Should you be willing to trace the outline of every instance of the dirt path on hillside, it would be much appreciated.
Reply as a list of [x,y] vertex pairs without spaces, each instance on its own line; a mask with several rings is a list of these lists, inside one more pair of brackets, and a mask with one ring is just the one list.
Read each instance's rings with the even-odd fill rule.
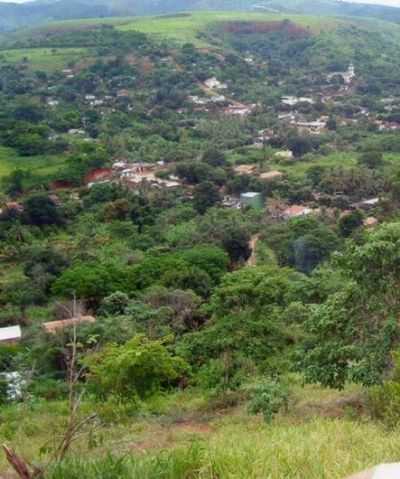
[[256,253],[256,247],[259,240],[259,236],[258,234],[253,236],[252,237],[249,243],[249,247],[251,248],[252,252],[250,257],[247,261],[247,265],[252,267],[256,266],[257,262]]

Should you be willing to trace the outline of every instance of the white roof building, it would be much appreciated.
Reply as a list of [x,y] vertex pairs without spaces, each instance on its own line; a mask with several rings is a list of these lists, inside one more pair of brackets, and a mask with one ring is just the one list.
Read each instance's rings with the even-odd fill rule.
[[219,81],[216,77],[211,77],[213,78],[210,78],[204,82],[205,86],[210,89],[226,89],[227,87],[227,85]]
[[5,342],[15,342],[20,340],[22,336],[22,332],[20,326],[18,325],[19,326],[14,326],[2,328],[0,328],[0,343]]
[[288,106],[294,106],[300,103],[304,103],[313,104],[316,102],[311,98],[305,97],[287,96],[283,96],[281,99],[282,104],[284,104]]

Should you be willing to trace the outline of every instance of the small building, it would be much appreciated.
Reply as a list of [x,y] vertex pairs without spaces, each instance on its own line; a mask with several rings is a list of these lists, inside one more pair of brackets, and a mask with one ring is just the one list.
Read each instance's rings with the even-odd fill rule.
[[242,117],[248,116],[249,115],[253,112],[257,105],[255,104],[248,105],[242,104],[235,104],[229,106],[224,109],[224,113],[227,115],[234,115]]
[[260,174],[260,179],[268,181],[276,180],[277,179],[281,179],[284,175],[282,172],[275,170],[267,172],[265,172]]
[[130,94],[129,90],[123,89],[122,89],[117,92],[117,97],[120,98],[126,98],[130,96]]
[[369,210],[375,207],[379,204],[380,200],[379,198],[371,198],[373,199],[364,200],[360,202],[356,203],[355,203],[351,205],[353,209]]
[[42,326],[46,333],[51,334],[55,334],[58,332],[74,326],[78,326],[84,323],[88,324],[97,322],[95,318],[91,316],[82,316],[80,317],[72,318],[64,320],[61,320],[43,323]]
[[263,206],[263,201],[262,194],[258,192],[245,192],[247,193],[242,193],[240,196],[240,203],[242,207],[246,207],[247,206],[252,207],[258,209],[262,209],[264,205]]
[[241,175],[250,175],[254,174],[257,168],[255,165],[243,164],[242,165],[238,165],[234,167],[234,170],[236,174]]
[[222,206],[227,208],[238,209],[240,208],[240,202],[239,198],[228,195],[226,197],[225,195],[222,201]]
[[16,202],[7,202],[5,205],[6,209],[10,212],[16,213],[20,214],[24,212],[24,208],[23,204]]
[[294,155],[292,151],[290,150],[284,150],[276,152],[274,156],[279,159],[284,160],[292,160],[294,157]]
[[227,100],[225,96],[223,95],[212,95],[214,96],[210,97],[210,102],[213,103],[225,103]]
[[310,121],[298,121],[294,123],[297,128],[303,133],[307,133],[313,135],[319,135],[326,127],[327,123],[328,122],[323,119],[318,119],[320,120]]
[[91,106],[96,107],[104,105],[104,100],[98,99],[91,101],[90,104]]
[[308,207],[300,205],[292,205],[284,210],[282,215],[284,219],[289,219],[306,216],[310,215],[314,210]]
[[179,181],[171,180],[166,180],[158,179],[157,178],[156,183],[168,189],[180,188],[181,184]]
[[188,97],[188,100],[197,105],[205,105],[209,103],[209,100],[206,98],[202,98],[196,95],[192,95]]
[[68,132],[69,135],[84,135],[86,134],[84,130],[82,129],[69,129]]
[[283,104],[287,106],[295,106],[298,104],[305,103],[313,105],[316,102],[311,98],[305,97],[287,96],[283,96],[281,99],[282,104]]
[[120,160],[115,162],[114,162],[112,166],[113,170],[124,170],[128,169],[129,165],[129,163],[128,161]]
[[17,343],[21,340],[22,334],[21,328],[18,324],[17,326],[15,326],[0,328],[0,344],[13,344]]
[[226,89],[227,87],[227,85],[219,81],[216,77],[212,77],[212,78],[207,79],[204,83],[205,86],[210,89]]
[[328,81],[332,80],[335,77],[342,77],[343,81],[346,85],[350,85],[356,77],[355,68],[353,63],[350,63],[348,69],[344,72],[336,72],[330,73],[327,77]]

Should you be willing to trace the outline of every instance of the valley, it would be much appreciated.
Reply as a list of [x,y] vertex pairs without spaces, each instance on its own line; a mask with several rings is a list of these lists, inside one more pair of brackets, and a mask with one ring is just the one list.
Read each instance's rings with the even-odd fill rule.
[[200,11],[178,11],[179,3],[136,5],[137,10],[154,16],[134,16],[122,1],[117,11],[101,11],[96,18],[71,17],[11,32],[0,43],[0,439],[10,450],[0,458],[0,474],[12,479],[18,477],[14,458],[26,465],[28,479],[167,478],[341,479],[378,463],[398,461],[400,298],[398,294],[400,229],[400,27],[385,8],[342,6],[330,1],[316,2],[314,15],[306,1],[260,2],[274,11],[246,11],[248,2],[220,2],[216,12],[210,2],[196,2]]

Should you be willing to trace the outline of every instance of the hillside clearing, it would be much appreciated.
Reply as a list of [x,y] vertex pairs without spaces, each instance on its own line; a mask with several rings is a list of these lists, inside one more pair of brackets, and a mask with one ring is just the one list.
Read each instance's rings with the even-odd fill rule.
[[31,49],[13,49],[0,51],[0,63],[2,60],[11,63],[23,63],[32,68],[47,71],[52,71],[61,69],[69,65],[69,63],[78,61],[85,57],[87,53],[87,49],[83,48],[35,48]]
[[64,163],[64,158],[55,156],[44,155],[25,157],[19,156],[12,148],[0,147],[0,180],[11,173],[13,170],[20,169],[28,170],[36,175],[43,176],[54,172]]
[[209,45],[208,40],[199,36],[199,35],[213,25],[217,23],[241,20],[252,21],[280,21],[288,19],[316,33],[334,28],[339,24],[339,21],[328,19],[321,20],[320,18],[307,16],[296,15],[232,12],[197,12],[190,14],[185,14],[172,16],[147,17],[141,18],[124,25],[116,27],[123,31],[136,30],[156,37],[160,39],[167,39],[176,41],[179,43],[191,42],[200,47],[204,47]]

